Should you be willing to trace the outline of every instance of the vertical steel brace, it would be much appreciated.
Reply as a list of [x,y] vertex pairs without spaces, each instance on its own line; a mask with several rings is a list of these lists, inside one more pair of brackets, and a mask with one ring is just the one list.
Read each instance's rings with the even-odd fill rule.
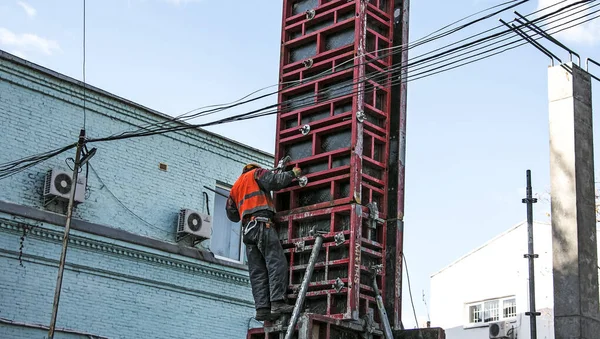
[[295,304],[285,336],[285,339],[291,339],[302,308],[308,287],[312,277],[313,270],[317,260],[318,255],[321,249],[323,242],[323,236],[315,230],[317,229],[315,227],[311,232],[315,237],[315,242],[311,253],[306,271],[301,284]]

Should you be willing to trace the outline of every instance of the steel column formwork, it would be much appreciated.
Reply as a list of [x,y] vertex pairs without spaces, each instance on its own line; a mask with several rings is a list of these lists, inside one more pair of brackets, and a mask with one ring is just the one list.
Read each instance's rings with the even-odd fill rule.
[[408,40],[408,0],[283,0],[283,10],[280,73],[275,159],[291,156],[289,166],[298,165],[308,179],[308,184],[302,187],[296,183],[274,194],[279,235],[289,261],[289,299],[296,299],[315,238],[308,233],[314,227],[323,234],[323,242],[307,292],[304,311],[331,320],[363,321],[369,317],[376,323],[380,322],[371,272],[374,265],[379,267],[376,279],[381,291],[390,323],[395,329],[400,327],[400,304],[403,200],[404,196],[404,147],[406,100],[406,86],[395,81],[405,73],[389,71],[395,64],[406,63],[406,50],[400,46]]
[[405,66],[408,60],[408,50],[407,46],[409,38],[409,0],[394,0],[393,25],[393,46],[402,52],[392,55],[392,65],[401,65],[399,78],[403,81],[396,82],[391,89],[390,104],[390,148],[388,162],[388,186],[386,246],[390,252],[386,258],[386,272],[385,287],[383,292],[385,304],[391,324],[395,330],[403,329],[401,318],[402,270],[404,214],[406,131],[407,107],[407,85],[406,81],[407,71]]
[[[368,274],[372,266],[383,265],[386,251],[383,241],[384,233],[380,230],[372,230],[368,233],[369,224],[367,208],[357,204],[349,204],[306,213],[293,214],[280,217],[278,224],[279,230],[294,230],[289,234],[279,233],[289,262],[290,286],[290,299],[295,299],[306,270],[315,239],[308,235],[310,228],[315,226],[318,231],[323,233],[324,243],[317,259],[305,301],[306,311],[343,319],[357,319],[372,309],[376,309],[375,294]],[[378,281],[382,283],[382,276],[378,275]]]
[[[292,163],[302,167],[310,183],[305,187],[293,186],[277,193],[275,197],[279,211],[298,212],[351,203],[365,204],[376,201],[385,215],[385,208],[389,128],[388,119],[389,86],[385,86],[390,76],[383,72],[390,65],[391,59],[387,51],[379,53],[375,50],[391,47],[391,8],[388,0],[323,1],[305,0],[296,2],[284,1],[284,25],[281,75],[280,112],[277,123],[276,157],[291,156]],[[379,10],[374,4],[389,7],[386,12]]]
[[[348,321],[315,314],[306,313],[301,316],[298,327],[293,332],[293,338],[298,339],[328,339],[333,338],[356,339],[385,339],[383,333],[378,329],[373,327],[366,321]],[[246,339],[280,339],[280,334],[277,330],[259,328],[249,330]],[[366,328],[366,335],[363,334]]]

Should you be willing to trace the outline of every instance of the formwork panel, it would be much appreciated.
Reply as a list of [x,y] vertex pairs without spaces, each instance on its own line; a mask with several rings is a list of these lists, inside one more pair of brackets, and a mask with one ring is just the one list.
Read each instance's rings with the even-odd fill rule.
[[[348,204],[314,211],[276,217],[277,227],[289,265],[289,299],[295,300],[307,267],[315,239],[311,231],[320,232],[324,239],[323,244],[317,258],[304,305],[307,312],[345,319],[358,319],[376,306],[372,284],[372,271],[375,266],[380,266],[383,273],[385,265],[385,223],[373,226],[367,208],[357,204]],[[382,276],[377,276],[378,283],[383,292]]]
[[[277,212],[276,219],[280,238],[289,262],[289,298],[295,300],[315,239],[310,230],[323,232],[324,242],[306,295],[305,310],[330,319],[356,320],[374,312],[377,317],[374,291],[372,287],[372,269],[378,265],[377,283],[383,296],[392,296],[393,301],[385,302],[394,326],[398,325],[399,304],[398,279],[392,275],[387,277],[387,264],[396,275],[402,265],[399,259],[390,260],[387,250],[396,258],[401,252],[401,235],[399,226],[403,214],[398,209],[397,199],[403,199],[403,178],[389,177],[398,174],[397,166],[399,129],[398,124],[398,76],[401,70],[397,61],[399,50],[397,34],[404,23],[397,15],[407,4],[409,0],[284,0],[281,42],[280,77],[275,154],[276,160],[291,156],[290,166],[300,166],[309,183],[302,187],[297,182],[273,194]],[[374,203],[377,208],[376,223],[369,209]],[[327,327],[327,339],[331,334],[331,327]],[[387,187],[390,180],[394,187]]]
[[[307,314],[301,319],[302,321],[293,334],[293,338],[298,339],[314,339],[365,338],[359,334],[369,331],[369,325],[365,323],[354,324],[334,319],[328,319],[318,315],[312,314]],[[446,339],[445,331],[440,328],[418,328],[420,329],[400,330],[396,330],[391,333],[395,339]],[[255,328],[248,331],[247,339],[279,339],[281,333],[278,328],[269,327],[271,328]],[[371,330],[372,339],[384,339],[384,335],[378,330]]]
[[391,62],[392,24],[389,1],[307,1],[285,1],[283,26],[279,100],[280,108],[277,124],[276,157],[290,156],[293,164],[302,167],[310,183],[305,187],[293,186],[276,194],[277,208],[282,213],[290,213],[351,203],[367,204],[373,202],[377,203],[382,213],[386,214],[387,157],[389,153],[389,110],[391,74],[388,70]]
[[[379,326],[375,321],[369,322],[368,320],[354,321],[347,321],[324,316],[317,314],[305,313],[299,320],[294,332],[292,334],[292,338],[297,339],[328,339],[332,338],[341,339],[360,339],[364,338],[363,333],[369,332],[372,339],[384,339],[383,333],[375,327]],[[279,339],[281,334],[285,333],[286,327],[284,326],[271,324],[263,328],[252,329],[248,331],[247,339]]]

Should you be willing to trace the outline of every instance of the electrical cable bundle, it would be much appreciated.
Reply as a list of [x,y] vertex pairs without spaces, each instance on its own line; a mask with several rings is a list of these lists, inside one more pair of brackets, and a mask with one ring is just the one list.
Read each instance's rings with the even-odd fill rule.
[[[370,82],[385,81],[381,84],[366,84],[363,89],[344,93],[340,96],[330,98],[320,103],[324,104],[342,96],[360,93],[362,91],[369,91],[378,86],[391,86],[420,79],[463,66],[501,53],[528,43],[518,38],[500,46],[492,47],[515,36],[511,29],[506,29],[500,32],[490,35],[438,53],[428,57],[425,56],[457,44],[457,42],[434,50],[410,59],[406,65],[393,64],[390,68],[380,71],[373,76],[360,81],[355,81],[342,86],[320,91],[310,97],[302,98],[303,103],[293,106],[294,110],[315,105],[314,99],[321,96],[327,96],[333,92],[338,92],[347,87],[353,87],[362,82]],[[218,120],[200,124],[179,125],[168,127],[159,127],[165,123],[177,120],[183,121],[219,112],[251,102],[280,92],[280,90],[241,102],[237,101],[228,105],[199,112],[182,117],[144,127],[143,130],[131,131],[103,138],[92,139],[88,142],[96,142],[116,140],[161,134],[171,132],[210,126],[237,121],[247,120],[269,115],[288,112],[285,107],[293,103],[297,103],[296,99],[289,100]],[[556,19],[538,26],[543,27],[570,17],[599,5],[597,4],[588,8],[586,5],[597,0],[585,0],[567,5],[553,12],[532,20],[535,23],[553,18]],[[557,30],[556,29],[578,20],[583,19],[600,11],[598,10],[549,28],[554,34],[583,23],[582,22]],[[402,52],[411,46],[385,54],[384,57]],[[555,4],[526,15],[530,16],[539,12],[557,5]],[[482,34],[478,34],[459,41],[460,42],[466,41]],[[477,58],[455,66],[451,65],[473,58]],[[480,47],[476,47],[493,40],[497,41]],[[399,78],[404,72],[408,73],[405,79]],[[473,49],[454,56],[452,55],[469,49]],[[512,34],[512,36],[501,40],[499,38]],[[477,53],[463,58],[458,58],[471,53]],[[399,45],[385,50],[398,49]],[[486,31],[491,31],[501,27],[501,25]],[[430,67],[441,63],[445,63],[440,66]],[[594,20],[597,16],[583,22]],[[580,10],[573,13],[569,13],[578,9]],[[559,4],[568,0],[562,0]],[[339,72],[347,71],[347,68]],[[475,22],[481,20],[476,18]],[[539,34],[533,32],[534,36]],[[539,36],[536,40],[543,37]],[[409,72],[421,71],[416,73]]]
[[[114,136],[121,136],[130,133],[140,132],[142,130],[147,130],[151,127],[157,127],[172,122],[177,121],[181,122],[216,113],[259,100],[279,93],[284,89],[288,89],[296,85],[306,83],[319,78],[330,73],[334,69],[329,69],[302,80],[297,80],[285,82],[268,86],[255,91],[235,101],[225,104],[211,105],[197,108],[165,121],[140,127],[137,131],[127,132],[111,135]],[[436,40],[466,28],[480,21],[529,1],[530,0],[512,0],[488,8],[463,18],[441,28],[413,42],[386,48],[375,51],[377,53],[388,51],[392,51],[376,58],[368,63],[385,58],[392,55],[397,54]],[[513,3],[518,2],[495,12],[467,23],[451,30],[436,35],[432,37],[429,37],[453,25],[480,13],[488,11],[507,4]],[[255,94],[276,86],[283,88],[242,102],[241,101]],[[348,63],[352,62],[359,56],[357,56],[336,66],[336,68],[340,68]],[[352,69],[358,67],[364,64],[353,65]],[[199,111],[210,107],[216,107],[209,110]],[[346,71],[350,68],[342,68]],[[196,113],[193,112],[200,111]]]
[[[387,87],[421,79],[485,59],[526,44],[509,28],[472,41],[468,41],[504,26],[500,25],[425,53],[410,58],[405,65],[395,64],[368,75],[365,79],[340,84],[307,97],[290,99],[247,112],[200,124],[188,124],[184,121],[220,112],[277,94],[294,86],[301,86],[326,75],[348,72],[348,67],[334,73],[332,68],[302,81],[291,81],[280,84],[281,89],[249,99],[253,95],[276,85],[262,88],[228,104],[212,105],[190,111],[162,122],[147,125],[135,130],[100,138],[89,139],[85,142],[102,142],[154,135],[199,128],[240,121],[281,113],[282,114],[315,105],[315,97],[327,97],[317,104],[325,104],[344,96],[350,96],[363,92],[367,93],[379,87]],[[466,17],[442,28],[412,43],[387,48],[368,53],[377,53],[377,57],[362,64],[352,65],[356,67],[403,52],[454,33],[492,16],[528,1],[523,0],[513,5],[517,0],[513,0],[489,8]],[[586,13],[573,19],[570,18],[600,5],[587,6],[597,0],[584,0],[569,4],[552,12],[531,20],[541,28],[566,19],[571,20],[546,28],[549,34],[559,32],[598,18],[600,15],[592,16],[600,10]],[[10,176],[59,154],[76,146],[70,145],[63,148],[0,165],[0,179]],[[507,4],[508,6],[449,30],[444,29],[477,14],[502,6]],[[564,0],[526,15],[528,17],[568,1]],[[532,40],[544,38],[532,30]],[[500,43],[513,39],[516,35],[516,39],[496,47]],[[587,20],[562,27],[582,19]],[[178,125],[172,126],[165,126],[173,122]],[[529,28],[520,24],[517,28]],[[346,62],[354,62],[354,58]]]
[[0,164],[0,180],[6,178],[43,162],[76,147],[76,143],[60,148],[59,148],[39,154],[19,159],[6,163]]

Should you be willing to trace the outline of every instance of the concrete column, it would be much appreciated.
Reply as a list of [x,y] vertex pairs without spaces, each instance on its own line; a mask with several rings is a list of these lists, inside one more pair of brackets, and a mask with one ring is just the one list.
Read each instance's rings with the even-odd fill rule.
[[595,212],[593,140],[591,94],[591,82],[589,74],[571,63],[565,65],[573,70],[571,74],[559,65],[549,68],[549,107],[551,203],[553,247],[554,319],[555,339],[585,339],[600,338],[600,325],[597,246]]

